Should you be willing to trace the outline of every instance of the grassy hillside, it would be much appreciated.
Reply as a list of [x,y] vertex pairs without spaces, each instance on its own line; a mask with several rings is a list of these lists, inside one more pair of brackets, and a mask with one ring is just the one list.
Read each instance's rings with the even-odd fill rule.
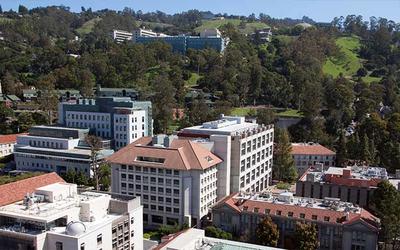
[[84,35],[89,33],[92,32],[93,28],[94,28],[95,24],[101,20],[101,18],[97,17],[96,17],[84,23],[80,28],[76,29],[76,33],[77,31],[79,35]]
[[203,20],[203,24],[195,29],[196,32],[200,32],[205,29],[218,28],[223,25],[230,23],[238,27],[238,28],[242,33],[247,34],[254,32],[254,30],[259,30],[270,27],[268,25],[263,23],[259,22],[246,23],[245,27],[240,27],[241,20],[237,19],[225,19],[221,20]]
[[197,86],[197,81],[202,77],[196,73],[191,73],[191,77],[187,80],[185,85],[188,87],[193,87]]
[[325,73],[334,76],[332,77],[337,77],[341,73],[345,76],[350,77],[355,74],[362,65],[359,57],[358,52],[360,48],[360,39],[357,37],[351,36],[353,37],[341,37],[336,40],[336,44],[340,49],[340,55],[328,59],[323,68]]
[[163,28],[171,27],[175,25],[170,24],[154,22],[141,22],[138,24],[145,26],[147,30],[148,29]]

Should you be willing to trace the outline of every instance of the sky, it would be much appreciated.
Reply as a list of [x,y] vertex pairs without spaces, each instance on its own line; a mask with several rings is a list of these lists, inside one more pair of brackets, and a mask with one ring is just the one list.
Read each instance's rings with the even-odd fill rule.
[[345,16],[350,14],[363,15],[365,20],[372,16],[381,17],[400,22],[400,0],[1,0],[0,4],[4,10],[12,9],[17,10],[19,3],[29,8],[41,6],[56,5],[63,5],[71,7],[72,11],[79,12],[82,5],[86,8],[90,7],[94,10],[105,9],[121,10],[125,7],[129,7],[135,10],[141,10],[146,12],[159,10],[171,14],[189,10],[190,9],[209,10],[215,13],[225,13],[239,15],[247,15],[254,13],[257,15],[261,12],[277,18],[289,17],[292,18],[300,18],[303,16],[307,16],[317,21],[325,22],[329,22],[336,16]]

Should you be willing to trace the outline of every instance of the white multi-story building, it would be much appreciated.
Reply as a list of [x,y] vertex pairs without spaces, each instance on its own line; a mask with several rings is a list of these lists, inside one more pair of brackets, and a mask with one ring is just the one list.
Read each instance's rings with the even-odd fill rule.
[[80,250],[119,249],[143,249],[142,207],[139,198],[128,196],[94,192],[87,192],[79,193],[76,184],[70,184],[63,182],[59,182],[36,188],[34,192],[26,194],[23,199],[0,207],[0,240],[2,249],[15,250],[19,249],[48,250],[63,250],[76,249]]
[[[17,170],[30,171],[52,172],[54,171],[60,174],[66,173],[69,169],[77,172],[82,172],[89,176],[91,173],[92,160],[90,147],[86,144],[85,139],[89,131],[88,129],[82,129],[47,126],[35,126],[30,129],[29,134],[21,135],[17,137],[17,144],[15,145],[14,156]],[[106,149],[101,149],[98,153],[97,161],[100,162],[106,157],[112,154],[114,150]],[[107,142],[103,142],[104,146]]]
[[114,40],[116,40],[118,42],[131,41],[132,39],[132,35],[134,35],[130,32],[121,30],[113,30],[112,35]]
[[179,138],[200,138],[205,142],[212,142],[211,151],[224,160],[218,170],[218,200],[232,193],[243,191],[248,192],[258,192],[263,190],[270,185],[272,176],[273,146],[274,130],[273,125],[262,125],[246,122],[244,117],[234,117],[222,116],[220,120],[203,123],[203,125],[185,128],[178,133]]
[[149,137],[142,138],[115,153],[107,159],[112,167],[112,192],[116,193],[140,196],[144,209],[143,221],[149,225],[159,225],[166,224],[170,225],[186,223],[190,226],[198,225],[203,217],[208,214],[208,210],[217,200],[217,171],[222,160],[200,144],[189,140],[182,140],[162,135],[153,138]]
[[22,135],[24,134],[11,134],[9,135],[0,135],[0,158],[13,154],[14,150],[14,146],[16,143],[17,136]]
[[152,107],[151,102],[146,102],[132,101],[130,97],[99,97],[91,100],[81,99],[75,104],[67,103],[60,103],[59,108],[59,124],[69,127],[76,128],[89,128],[92,133],[100,137],[113,140],[113,148],[117,150],[131,143],[139,138],[152,135]]

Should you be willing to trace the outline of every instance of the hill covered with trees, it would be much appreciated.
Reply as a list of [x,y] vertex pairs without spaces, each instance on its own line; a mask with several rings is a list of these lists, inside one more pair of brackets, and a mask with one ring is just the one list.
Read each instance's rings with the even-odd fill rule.
[[[155,132],[168,132],[173,123],[172,113],[175,108],[185,109],[185,117],[178,122],[177,127],[195,124],[214,118],[221,113],[229,114],[232,108],[253,105],[272,106],[278,108],[298,110],[302,117],[301,122],[289,129],[292,141],[315,141],[342,151],[340,155],[344,158],[354,158],[395,169],[400,165],[399,151],[400,103],[399,75],[400,61],[400,25],[392,21],[373,17],[366,21],[360,16],[352,16],[337,18],[328,24],[317,23],[306,17],[301,20],[275,19],[263,14],[246,17],[222,15],[226,19],[241,20],[217,24],[224,36],[229,37],[230,42],[223,55],[212,50],[188,51],[186,55],[173,54],[168,44],[158,42],[146,45],[128,43],[116,44],[109,34],[114,29],[131,30],[142,25],[173,35],[180,34],[197,34],[200,28],[210,24],[210,13],[194,10],[172,15],[161,12],[145,13],[126,8],[122,11],[82,9],[80,13],[72,13],[68,7],[58,6],[30,9],[20,6],[18,12],[0,12],[0,76],[5,93],[21,96],[24,88],[34,86],[51,96],[55,89],[76,88],[87,98],[93,94],[91,90],[97,83],[105,87],[130,87],[139,90],[141,99],[152,100],[154,105]],[[216,97],[214,107],[210,108],[202,93],[188,102],[184,98],[192,86]],[[257,27],[271,27],[274,36],[270,43],[262,43],[257,34]],[[352,135],[344,135],[347,128],[353,123],[357,125]],[[243,28],[254,28],[255,36],[246,36],[250,31],[243,32]],[[301,22],[313,24],[309,29],[297,24]],[[50,109],[49,98],[45,98],[43,107]],[[270,121],[272,116],[263,114],[263,121]]]

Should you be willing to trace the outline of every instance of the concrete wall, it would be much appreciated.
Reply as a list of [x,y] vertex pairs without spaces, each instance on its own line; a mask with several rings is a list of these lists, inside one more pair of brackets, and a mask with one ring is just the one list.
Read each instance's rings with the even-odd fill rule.
[[211,135],[209,140],[214,142],[213,153],[223,160],[223,162],[219,164],[218,169],[217,178],[218,176],[217,189],[217,199],[221,199],[231,193],[230,187],[231,187],[231,148],[231,136],[219,135]]

